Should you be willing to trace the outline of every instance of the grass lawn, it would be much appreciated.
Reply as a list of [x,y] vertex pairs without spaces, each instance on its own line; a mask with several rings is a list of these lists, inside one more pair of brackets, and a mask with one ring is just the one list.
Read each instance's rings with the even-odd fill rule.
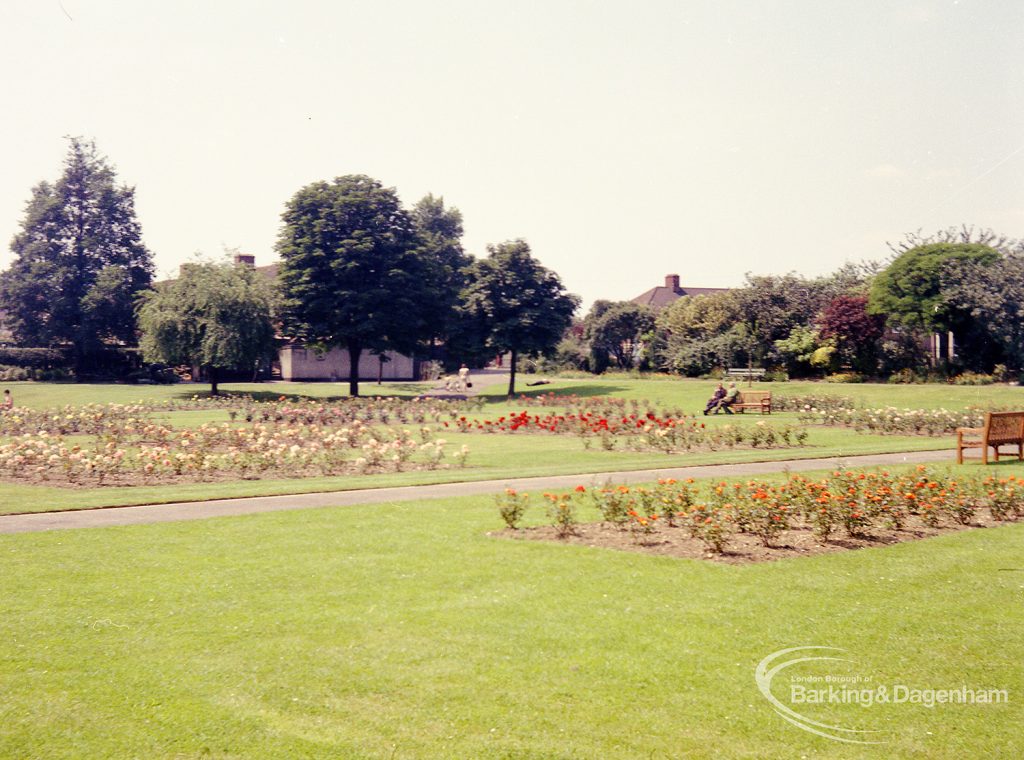
[[[782,383],[753,383],[754,390],[770,390],[777,395],[837,395],[851,397],[864,406],[887,406],[960,409],[969,406],[1016,405],[1024,409],[1024,387],[1001,384],[985,386],[858,384],[833,384],[821,382],[793,381]],[[557,379],[545,386],[529,387],[525,384],[537,376],[521,374],[517,386],[518,395],[534,396],[549,393],[573,393],[583,396],[615,396],[633,399],[649,399],[659,404],[678,405],[694,413],[699,413],[714,387],[714,381],[687,379],[636,380],[613,376],[588,379]],[[126,403],[154,399],[187,399],[195,395],[208,396],[209,386],[202,384],[183,384],[167,386],[15,382],[2,386],[12,390],[16,405],[38,408],[89,403]],[[331,399],[347,397],[348,383],[233,383],[221,385],[222,391],[271,400],[280,396]],[[379,386],[372,382],[360,385],[363,396],[414,396],[432,387],[437,383],[386,382]],[[488,408],[505,406],[505,384],[500,383],[484,389],[482,396],[489,400]],[[747,387],[746,382],[739,382],[741,389]]]
[[[739,567],[571,546],[501,540],[485,535],[501,526],[492,499],[466,499],[327,509],[159,525],[0,536],[0,757],[25,758],[135,757],[156,758],[393,758],[890,757],[945,758],[1023,756],[1024,663],[1024,525],[964,532],[897,546]],[[996,688],[1009,690],[1008,705],[809,706],[802,712],[823,722],[881,731],[879,747],[843,745],[797,729],[777,715],[755,686],[754,669],[764,656],[804,644],[846,648],[853,673],[884,683],[924,689]]]
[[[207,384],[143,385],[12,382],[0,386],[11,390],[16,406],[40,408],[91,403],[135,403],[150,400],[186,400],[196,395],[206,398],[211,387]],[[281,396],[322,399],[327,400],[348,397],[348,383],[302,383],[270,382],[264,383],[229,383],[220,385],[221,393],[246,394],[262,400],[275,400]],[[387,382],[380,386],[371,382],[360,385],[362,396],[413,396],[433,387],[436,383]]]
[[[737,383],[739,389],[768,390],[775,396],[827,395],[851,397],[860,405],[868,407],[934,408],[961,409],[971,406],[1013,405],[1024,410],[1024,387],[1015,385],[961,386],[937,384],[907,385],[873,384],[839,384],[809,381],[771,382],[756,382],[749,386],[744,380]],[[522,395],[538,395],[546,393],[573,393],[583,396],[614,396],[634,399],[647,399],[664,404],[679,404],[697,414],[714,389],[716,381],[689,379],[653,379],[637,380],[614,376],[589,379],[557,379],[547,385],[530,388],[525,385],[527,375],[520,375],[525,381],[517,385]],[[485,390],[487,396],[496,400],[504,397],[503,387],[492,387]]]

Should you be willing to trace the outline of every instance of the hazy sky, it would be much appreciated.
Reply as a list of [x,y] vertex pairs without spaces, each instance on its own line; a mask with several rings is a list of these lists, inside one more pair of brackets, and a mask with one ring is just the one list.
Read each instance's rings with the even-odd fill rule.
[[408,206],[430,191],[464,213],[467,250],[481,256],[487,244],[519,236],[585,300],[632,298],[674,272],[693,286],[738,286],[745,272],[823,274],[850,260],[886,258],[886,240],[965,222],[1024,237],[1024,3],[1020,0],[848,1],[666,0],[608,2],[445,0],[396,2],[0,0],[0,65],[4,108],[0,124],[0,269],[13,259],[8,247],[34,183],[59,177],[68,134],[93,138],[126,183],[136,186],[138,216],[161,273],[173,272],[196,251],[217,256],[228,245],[271,261],[283,203],[306,182],[363,172],[394,188]]

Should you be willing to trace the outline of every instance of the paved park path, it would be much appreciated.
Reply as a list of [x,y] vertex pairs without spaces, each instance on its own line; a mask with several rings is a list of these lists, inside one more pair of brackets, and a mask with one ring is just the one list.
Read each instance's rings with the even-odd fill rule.
[[[423,393],[422,396],[451,399],[462,399],[479,395],[483,389],[498,385],[507,387],[509,380],[509,373],[507,369],[495,368],[473,369],[469,379],[473,386],[464,392],[449,390],[445,387],[445,380],[455,381],[455,375],[450,375],[437,381],[435,387]],[[523,386],[522,376],[517,375],[518,381],[516,386]],[[531,380],[537,376],[528,375]]]
[[0,516],[0,533],[16,533],[182,521],[290,510],[361,505],[368,504],[492,494],[508,487],[523,491],[537,491],[571,488],[578,484],[597,485],[609,480],[621,483],[649,482],[661,478],[736,478],[791,471],[795,472],[844,466],[881,466],[955,460],[955,450],[901,453],[697,466],[483,481],[303,494],[202,501]]

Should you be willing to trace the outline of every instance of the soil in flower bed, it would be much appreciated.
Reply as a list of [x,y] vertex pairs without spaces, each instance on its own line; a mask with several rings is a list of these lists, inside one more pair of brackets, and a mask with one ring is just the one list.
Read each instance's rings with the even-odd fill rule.
[[699,539],[691,538],[686,528],[660,526],[655,533],[641,538],[635,537],[628,529],[618,528],[606,522],[580,524],[576,533],[565,538],[558,538],[554,525],[494,531],[487,535],[518,540],[534,540],[638,552],[651,555],[710,560],[732,564],[746,564],[887,545],[922,539],[962,530],[994,527],[1011,524],[1014,520],[995,521],[986,511],[979,510],[969,525],[942,524],[935,529],[913,519],[900,530],[874,528],[863,536],[850,537],[841,532],[831,537],[823,544],[809,528],[799,527],[783,531],[770,547],[765,547],[755,535],[738,533],[730,536],[725,550],[721,555],[712,551]]

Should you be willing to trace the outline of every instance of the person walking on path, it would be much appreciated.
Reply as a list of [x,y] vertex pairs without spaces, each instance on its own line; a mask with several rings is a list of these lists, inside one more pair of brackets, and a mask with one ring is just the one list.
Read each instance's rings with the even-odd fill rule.
[[724,410],[726,414],[730,415],[734,414],[729,407],[736,402],[739,395],[735,382],[731,382],[723,398],[719,400],[714,410],[714,414],[718,414],[720,410]]
[[470,377],[470,371],[466,364],[463,363],[458,371],[458,376],[459,390],[464,393],[467,391],[470,386],[469,375]]
[[4,389],[2,401],[0,401],[0,411],[9,411],[13,409],[13,399],[11,393],[9,389]]
[[719,382],[712,397],[708,401],[705,409],[702,413],[706,416],[709,412],[715,408],[726,394],[726,390],[721,382]]

